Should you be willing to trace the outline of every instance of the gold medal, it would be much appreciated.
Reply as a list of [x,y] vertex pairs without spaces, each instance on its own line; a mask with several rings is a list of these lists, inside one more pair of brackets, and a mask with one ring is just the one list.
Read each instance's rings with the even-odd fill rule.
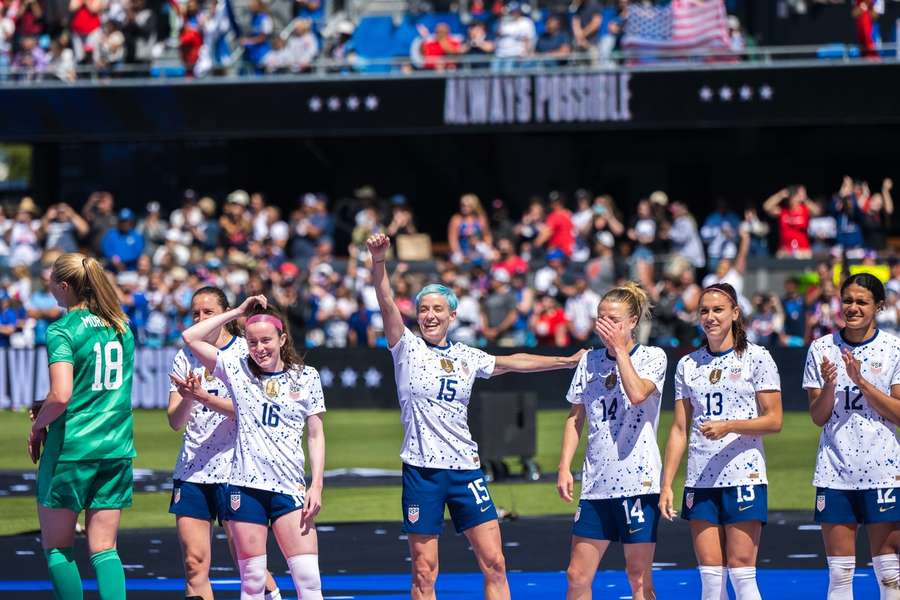
[[605,385],[606,389],[610,390],[614,388],[617,383],[617,377],[615,372],[611,372],[605,379]]
[[206,381],[213,381],[215,378],[213,374],[206,368],[204,368],[204,377]]
[[454,369],[453,363],[450,359],[441,357],[440,364],[444,371],[448,373],[452,373]]
[[268,379],[265,384],[265,392],[268,397],[273,398],[277,396],[279,392],[279,386],[276,380],[272,379]]
[[709,380],[711,384],[715,384],[719,382],[721,378],[722,374],[722,370],[717,368],[716,368],[711,371],[709,376]]

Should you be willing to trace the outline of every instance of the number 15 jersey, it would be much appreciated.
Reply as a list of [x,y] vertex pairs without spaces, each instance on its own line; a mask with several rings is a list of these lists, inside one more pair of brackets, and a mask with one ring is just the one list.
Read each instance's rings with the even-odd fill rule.
[[468,426],[468,407],[475,378],[489,378],[494,371],[495,357],[480,350],[458,343],[452,343],[444,347],[432,346],[405,328],[402,337],[390,350],[394,361],[395,377],[404,435],[400,458],[406,464],[418,467],[444,469],[471,470],[480,468],[477,443],[472,439]]
[[895,425],[875,411],[848,376],[841,354],[843,349],[849,349],[860,363],[862,377],[890,396],[892,385],[900,384],[900,338],[879,330],[873,338],[860,344],[849,344],[838,332],[818,338],[811,345],[808,352],[803,382],[804,389],[821,389],[825,383],[820,371],[823,359],[827,357],[837,368],[834,404],[831,415],[820,435],[813,486],[844,490],[860,490],[900,486],[900,452]]
[[722,353],[713,353],[703,347],[682,358],[677,365],[675,377],[675,400],[691,402],[692,420],[690,427],[687,474],[685,483],[686,487],[715,488],[762,484],[767,484],[766,469],[762,437],[731,432],[718,440],[711,440],[705,437],[699,429],[707,421],[748,420],[760,416],[756,394],[765,391],[780,391],[780,376],[770,353],[763,347],[748,342],[746,349],[740,356],[732,349]]

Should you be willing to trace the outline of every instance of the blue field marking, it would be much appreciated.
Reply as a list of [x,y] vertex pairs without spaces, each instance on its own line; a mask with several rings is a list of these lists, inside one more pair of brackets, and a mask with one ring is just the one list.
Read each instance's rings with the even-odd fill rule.
[[[404,600],[409,598],[410,578],[408,574],[378,574],[374,575],[323,575],[323,585],[326,600]],[[761,569],[757,572],[761,596],[767,600],[795,600],[824,598],[827,592],[828,576],[826,570]],[[512,597],[518,600],[541,600],[565,598],[566,577],[564,572],[515,572],[509,574]],[[695,569],[667,569],[654,572],[654,582],[658,598],[697,598],[700,594],[700,581]],[[480,574],[445,573],[440,575],[437,586],[438,596],[443,600],[480,600],[483,596],[481,588],[482,580]],[[623,571],[600,571],[592,588],[597,598],[620,599],[630,598],[630,589]],[[127,584],[129,591],[182,591],[184,584],[182,579],[151,579],[129,578]],[[877,584],[872,569],[857,569],[854,581],[854,593],[857,598],[872,598],[878,596]],[[20,592],[16,597],[25,597],[21,593],[46,591],[52,589],[48,580],[0,581],[0,592]],[[213,588],[222,591],[239,591],[239,580],[231,579],[213,579]],[[277,581],[282,590],[293,590],[293,585],[290,577],[278,577]],[[85,590],[96,590],[96,580],[84,580]]]

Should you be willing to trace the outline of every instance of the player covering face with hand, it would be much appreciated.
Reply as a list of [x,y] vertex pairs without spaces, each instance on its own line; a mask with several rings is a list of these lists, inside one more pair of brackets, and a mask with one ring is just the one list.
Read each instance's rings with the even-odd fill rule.
[[817,454],[813,484],[816,488],[815,521],[821,524],[829,572],[828,600],[852,600],[852,585],[856,562],[856,534],[859,523],[866,526],[872,558],[882,600],[900,600],[900,564],[898,560],[900,507],[896,498],[900,476],[900,447],[896,433],[900,418],[900,339],[877,328],[875,316],[884,306],[885,290],[880,280],[869,274],[857,274],[846,279],[840,289],[843,316],[846,326],[839,332],[824,336],[814,341],[808,351],[803,384],[809,395],[810,413],[815,424],[822,428]]
[[[317,370],[303,364],[293,348],[287,323],[279,312],[268,306],[265,296],[254,296],[244,301],[239,307],[197,322],[183,333],[183,340],[205,368],[224,383],[233,402],[237,424],[237,436],[228,483],[224,520],[229,529],[241,572],[241,600],[262,600],[265,590],[267,558],[266,541],[270,525],[288,564],[295,587],[303,600],[322,600],[318,560],[318,548],[314,519],[321,506],[325,452],[322,415],[325,411],[323,392]],[[219,349],[207,341],[213,331],[245,315],[245,334],[249,355],[242,358]],[[302,445],[303,431],[307,428],[312,477],[308,488],[304,476],[305,461]]]
[[477,444],[472,440],[467,421],[468,406],[475,378],[488,378],[508,372],[534,372],[575,367],[583,351],[569,357],[542,356],[523,354],[496,357],[463,344],[448,342],[447,335],[449,325],[456,317],[457,297],[443,285],[427,285],[416,296],[418,326],[422,337],[418,337],[404,326],[400,310],[395,303],[385,264],[390,239],[378,233],[366,241],[372,260],[373,280],[390,350],[393,358],[404,434],[401,456],[403,463],[403,484],[402,501],[405,532],[408,536],[412,562],[412,599],[419,600],[435,599],[434,587],[438,570],[438,538],[443,527],[443,514],[448,507],[457,533],[464,533],[471,545],[484,577],[484,599],[489,600],[506,600],[510,597],[497,513],[480,467]]
[[760,600],[755,568],[762,526],[767,518],[767,478],[762,436],[779,432],[783,423],[779,374],[769,352],[763,347],[747,342],[735,291],[729,284],[721,283],[704,288],[700,298],[699,321],[706,336],[706,346],[682,358],[676,367],[674,416],[667,445],[659,507],[664,517],[671,520],[675,517],[672,483],[687,445],[688,461],[681,516],[689,521],[702,584],[702,600],[727,600],[727,582],[729,577],[738,600]]
[[608,291],[599,303],[595,329],[605,347],[585,354],[579,362],[567,395],[572,407],[565,424],[558,478],[558,492],[567,503],[573,500],[573,480],[571,465],[585,421],[589,422],[589,434],[583,469],[581,496],[575,516],[571,556],[567,573],[568,585],[567,600],[587,600],[592,597],[591,586],[601,560],[611,541],[623,542],[628,580],[635,600],[647,600],[655,597],[652,582],[652,565],[658,524],[661,459],[655,438],[668,357],[661,348],[636,344],[633,336],[635,328],[650,313],[647,293],[634,282]]

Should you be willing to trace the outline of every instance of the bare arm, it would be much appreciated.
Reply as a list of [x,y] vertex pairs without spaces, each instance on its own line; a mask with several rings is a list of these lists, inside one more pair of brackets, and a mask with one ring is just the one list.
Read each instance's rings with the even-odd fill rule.
[[523,353],[495,357],[495,367],[491,375],[493,377],[511,372],[526,373],[574,368],[586,350],[582,349],[570,356],[546,356]]
[[774,217],[778,217],[780,213],[780,205],[783,200],[789,196],[787,189],[782,189],[771,196],[763,203],[763,210],[770,215]]
[[884,201],[884,212],[888,215],[892,215],[894,211],[894,207],[891,192],[893,185],[892,179],[887,178],[883,181],[882,188],[882,194]]
[[621,354],[617,352],[616,357],[617,368],[627,397],[632,405],[640,404],[646,400],[658,390],[654,382],[648,379],[641,378],[640,374],[636,370],[633,365],[630,355],[626,352]]
[[219,348],[205,340],[215,331],[230,322],[243,316],[252,305],[259,303],[264,309],[268,303],[265,296],[260,295],[247,298],[240,306],[196,323],[182,333],[182,340],[200,361],[203,366],[211,372],[215,370]]
[[77,236],[83,238],[88,234],[90,229],[89,225],[85,219],[75,211],[71,209],[67,209],[67,212],[76,231]]
[[459,214],[455,214],[451,219],[448,225],[447,239],[452,254],[457,254],[460,252],[459,241],[459,222],[460,218]]
[[749,231],[742,231],[740,235],[739,249],[734,263],[736,271],[742,275],[746,272],[747,258],[749,253],[750,243],[750,239],[751,237]]
[[572,502],[574,482],[571,472],[571,464],[580,442],[580,438],[585,420],[586,412],[583,404],[576,404],[572,406],[564,425],[560,462],[558,468],[558,479],[557,490],[561,498],[567,502]]
[[63,362],[56,362],[51,364],[49,368],[50,376],[50,390],[37,417],[32,426],[32,431],[40,431],[47,427],[64,413],[71,398],[72,392],[74,368],[73,363]]
[[688,444],[687,426],[692,419],[692,408],[688,399],[677,399],[674,405],[673,418],[666,447],[661,489],[660,504],[661,514],[671,521],[677,514],[674,510],[672,484]]
[[308,416],[306,420],[307,432],[307,441],[311,479],[305,495],[301,521],[301,529],[307,533],[314,525],[314,519],[321,509],[324,480],[325,452],[325,437],[322,413]]
[[700,428],[701,433],[709,439],[715,440],[720,439],[729,433],[757,436],[780,432],[782,425],[783,416],[782,412],[781,391],[760,391],[756,395],[760,416],[752,419],[740,420],[706,421]]
[[815,424],[820,427],[824,426],[830,419],[833,412],[835,401],[835,387],[837,372],[836,366],[827,357],[823,359],[820,369],[824,384],[822,388],[816,388],[808,389],[809,411],[812,419]]
[[390,245],[390,238],[382,234],[377,234],[370,237],[367,241],[367,246],[372,258],[372,276],[378,302],[389,347],[395,346],[400,340],[404,331],[404,327],[402,315],[394,300],[393,294],[388,276],[386,272],[385,256]]
[[177,391],[170,391],[167,410],[167,414],[169,426],[174,430],[180,430],[186,425],[190,418],[192,404],[192,400],[183,396]]

